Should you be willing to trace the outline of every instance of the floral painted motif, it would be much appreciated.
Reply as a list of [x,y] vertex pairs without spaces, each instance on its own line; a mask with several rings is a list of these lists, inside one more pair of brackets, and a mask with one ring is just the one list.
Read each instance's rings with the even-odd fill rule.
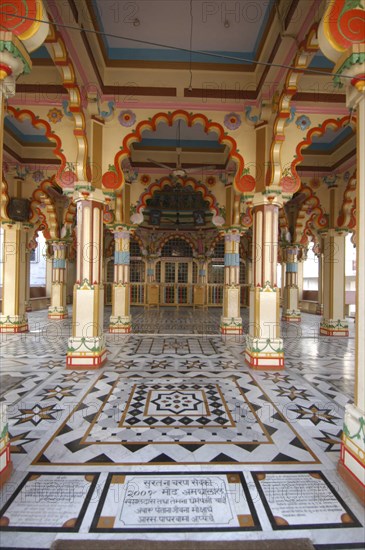
[[145,185],[149,185],[150,181],[151,183],[151,178],[150,176],[146,174],[142,174],[140,178],[140,180],[141,184]]
[[302,115],[298,117],[295,124],[299,128],[303,131],[310,127],[311,123],[311,121],[308,116],[304,115]]
[[53,108],[48,111],[47,116],[50,122],[54,124],[60,122],[64,116],[61,110],[57,108]]
[[130,127],[134,125],[136,121],[136,115],[130,110],[123,110],[125,111],[121,111],[118,117],[118,120],[121,125],[125,127]]
[[207,176],[206,183],[211,186],[215,185],[216,181],[216,178],[213,176],[209,176],[208,178]]
[[33,179],[36,183],[40,183],[44,178],[44,172],[40,170],[37,170],[33,172]]
[[224,117],[224,124],[227,128],[231,130],[235,130],[239,128],[240,127],[242,123],[241,116],[237,113],[235,113],[231,112]]
[[313,189],[318,189],[320,186],[320,181],[317,177],[313,177],[309,182],[310,187]]

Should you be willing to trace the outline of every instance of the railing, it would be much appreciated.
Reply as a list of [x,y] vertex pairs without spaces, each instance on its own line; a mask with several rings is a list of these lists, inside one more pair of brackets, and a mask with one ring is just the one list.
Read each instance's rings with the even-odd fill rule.
[[223,291],[224,285],[222,284],[213,284],[209,283],[208,285],[207,283],[207,305],[210,306],[221,306],[223,303]]
[[[194,297],[193,293],[194,285],[190,283],[154,283],[159,285],[159,304],[170,306],[192,306],[194,302]],[[205,289],[206,303],[208,307],[221,307],[223,303],[223,294],[224,284],[208,283]],[[131,305],[147,305],[147,283],[130,283],[130,295]],[[241,284],[240,302],[241,306],[249,306],[249,285]],[[113,283],[108,282],[104,283],[105,291],[105,305],[111,305],[112,301],[112,291]]]

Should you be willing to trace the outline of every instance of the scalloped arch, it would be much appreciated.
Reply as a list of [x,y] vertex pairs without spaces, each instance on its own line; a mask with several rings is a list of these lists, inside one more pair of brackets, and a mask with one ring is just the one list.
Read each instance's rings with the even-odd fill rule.
[[177,110],[169,113],[160,112],[154,115],[151,119],[142,121],[137,125],[136,129],[124,138],[121,149],[115,156],[114,161],[114,165],[117,176],[116,188],[122,187],[125,182],[124,175],[121,166],[122,161],[130,156],[131,152],[131,144],[142,141],[142,132],[146,130],[155,132],[159,123],[164,122],[171,126],[178,120],[184,120],[189,127],[193,126],[196,124],[201,124],[207,133],[213,132],[217,133],[219,143],[227,145],[229,149],[229,158],[235,162],[237,168],[234,178],[234,186],[242,192],[252,192],[256,184],[252,185],[248,185],[241,177],[244,166],[244,159],[237,150],[237,145],[235,139],[227,135],[222,125],[218,123],[210,121],[204,114],[199,113],[193,114],[183,110]]
[[[320,204],[320,201],[311,188],[306,186],[301,188],[301,192],[305,194],[306,198],[300,208],[295,226],[294,243],[305,245],[308,243],[308,235],[318,238],[315,231],[313,231],[314,228],[318,230],[326,228],[328,224],[327,218]],[[298,242],[298,236],[302,236]]]
[[323,136],[328,128],[337,130],[343,127],[346,123],[350,123],[355,128],[357,120],[355,115],[351,117],[347,115],[339,119],[332,119],[334,118],[327,119],[319,126],[310,129],[307,133],[305,139],[298,144],[295,151],[295,157],[291,164],[291,171],[296,183],[296,187],[287,191],[294,194],[300,189],[301,181],[297,172],[296,167],[302,162],[303,158],[302,150],[311,145],[313,141],[313,136]]
[[8,104],[7,111],[17,120],[22,121],[28,119],[31,123],[33,127],[37,128],[41,128],[45,129],[45,136],[51,141],[55,142],[56,146],[52,153],[61,160],[61,165],[58,170],[56,174],[56,179],[60,182],[60,177],[66,165],[66,158],[62,151],[62,143],[60,138],[54,132],[51,128],[50,124],[45,120],[37,117],[31,110],[27,109],[17,109],[9,105]]
[[[210,210],[215,214],[213,215],[218,215],[219,212],[215,196],[211,192],[203,183],[198,182],[193,178],[188,178],[184,179],[179,179],[179,181],[183,187],[191,185],[195,191],[199,191],[202,193],[204,200],[208,201]],[[155,191],[163,189],[166,186],[171,185],[171,181],[169,177],[163,177],[156,182],[151,183],[147,189],[147,190],[143,192],[139,198],[137,205],[137,212],[140,212],[143,207],[144,209],[147,205],[147,200],[150,199]]]
[[57,214],[53,199],[49,196],[48,189],[52,187],[53,179],[47,179],[40,183],[39,187],[33,191],[31,199],[31,207],[32,215],[30,219],[30,223],[36,223],[38,218],[45,227],[44,234],[46,239],[59,239],[59,225],[57,219]]
[[196,246],[196,244],[192,238],[190,236],[183,234],[176,235],[176,233],[174,232],[170,232],[172,233],[164,237],[163,238],[160,242],[158,247],[158,251],[161,251],[164,245],[171,240],[175,238],[177,238],[183,240],[189,244],[189,246],[191,246],[193,250]]

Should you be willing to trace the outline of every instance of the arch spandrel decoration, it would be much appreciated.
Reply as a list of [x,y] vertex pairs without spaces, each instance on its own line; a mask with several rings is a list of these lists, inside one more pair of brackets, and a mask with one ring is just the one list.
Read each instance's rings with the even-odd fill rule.
[[312,144],[314,136],[320,136],[324,135],[327,129],[337,130],[350,123],[354,128],[356,125],[356,115],[351,117],[347,115],[338,119],[331,118],[326,120],[319,126],[312,128],[308,131],[304,140],[303,140],[296,146],[295,155],[290,168],[292,177],[287,178],[287,183],[283,187],[283,192],[294,194],[296,192],[300,189],[301,181],[299,174],[297,172],[297,166],[303,161],[304,157],[302,153],[303,149],[307,148]]
[[[213,213],[213,215],[218,215],[219,211],[216,199],[209,189],[202,183],[191,177],[183,179],[179,178],[179,182],[183,188],[190,186],[192,187],[194,191],[202,193],[203,199],[209,203],[209,208]],[[171,186],[171,179],[168,177],[162,177],[159,181],[151,183],[147,189],[147,190],[142,193],[138,201],[136,209],[137,213],[142,212],[144,208],[147,208],[147,201],[152,198],[155,191],[162,190],[164,187]]]
[[356,186],[357,188],[356,170],[349,179],[346,186],[343,196],[342,206],[337,221],[337,227],[344,227],[349,229],[354,230],[356,226],[356,219],[355,215],[356,207]]
[[308,244],[308,236],[311,235],[317,242],[318,240],[317,230],[325,229],[328,225],[328,219],[320,203],[320,201],[311,188],[304,186],[299,190],[307,196],[300,208],[295,227],[294,242],[300,244],[304,245]]
[[57,182],[61,184],[62,182],[61,176],[65,168],[66,164],[66,158],[62,151],[62,143],[60,138],[51,128],[50,124],[45,120],[37,117],[31,110],[25,109],[18,109],[8,105],[7,108],[8,113],[12,116],[17,120],[22,121],[27,119],[31,121],[32,126],[36,128],[40,128],[45,130],[45,137],[56,144],[53,150],[53,154],[60,159],[61,163],[60,167],[58,169],[55,177],[56,177]]
[[49,189],[53,187],[54,180],[50,179],[48,180],[44,180],[33,193],[31,199],[31,217],[29,221],[34,224],[39,220],[44,227],[44,234],[46,239],[53,239],[55,240],[60,238],[59,227],[57,216],[57,212],[53,201],[49,193]]
[[114,162],[114,168],[116,176],[114,187],[116,189],[123,187],[125,180],[121,165],[123,160],[131,156],[131,144],[142,141],[142,133],[146,130],[155,132],[159,123],[163,122],[171,126],[178,120],[184,120],[189,127],[197,124],[201,124],[207,133],[214,132],[218,135],[218,143],[228,146],[230,152],[229,157],[236,165],[237,169],[233,181],[234,185],[239,192],[250,192],[254,190],[256,183],[254,179],[248,182],[247,178],[242,177],[242,173],[244,169],[244,160],[238,151],[235,139],[227,135],[222,125],[211,121],[204,115],[200,113],[193,114],[183,110],[178,110],[168,113],[160,112],[154,115],[151,119],[142,121],[137,125],[136,129],[125,137],[120,151],[115,155]]

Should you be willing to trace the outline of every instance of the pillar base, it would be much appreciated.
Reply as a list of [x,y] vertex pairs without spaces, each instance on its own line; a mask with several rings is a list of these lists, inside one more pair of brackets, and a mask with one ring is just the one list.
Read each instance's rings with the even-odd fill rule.
[[301,314],[300,310],[285,310],[287,311],[283,311],[282,318],[283,321],[288,322],[301,322]]
[[32,304],[28,301],[26,301],[25,304],[25,311],[27,312],[31,312],[32,310]]
[[243,335],[242,318],[240,317],[233,317],[231,318],[222,316],[220,322],[220,333],[226,335]]
[[109,333],[129,334],[132,330],[131,321],[131,317],[129,316],[125,316],[121,317],[121,316],[116,317],[111,315],[110,320],[109,329]]
[[59,320],[64,319],[68,317],[68,311],[66,307],[49,306],[48,311],[48,319],[55,320]]
[[0,472],[0,488],[10,479],[13,469],[13,465],[11,460],[9,460],[5,468],[1,471]]
[[66,368],[76,370],[91,370],[100,368],[107,359],[107,352],[105,342],[105,336],[103,335],[99,337],[71,337],[68,341],[68,348],[66,360]]
[[338,471],[345,481],[360,499],[363,504],[365,504],[365,413],[352,404],[348,404],[345,408],[345,413],[343,435],[342,439],[340,459],[338,467]]
[[284,369],[284,361],[283,340],[280,338],[275,339],[263,338],[258,338],[247,336],[246,340],[245,359],[251,368],[258,370],[280,370]]
[[323,317],[323,304],[321,304],[317,303],[316,310],[316,314],[318,315],[322,315]]
[[329,336],[342,336],[346,337],[349,335],[348,324],[346,320],[342,320],[322,319],[320,326],[320,335]]
[[20,316],[9,316],[11,315],[6,316],[0,315],[0,333],[19,333],[28,332],[29,330],[28,324],[28,320],[26,315]]

